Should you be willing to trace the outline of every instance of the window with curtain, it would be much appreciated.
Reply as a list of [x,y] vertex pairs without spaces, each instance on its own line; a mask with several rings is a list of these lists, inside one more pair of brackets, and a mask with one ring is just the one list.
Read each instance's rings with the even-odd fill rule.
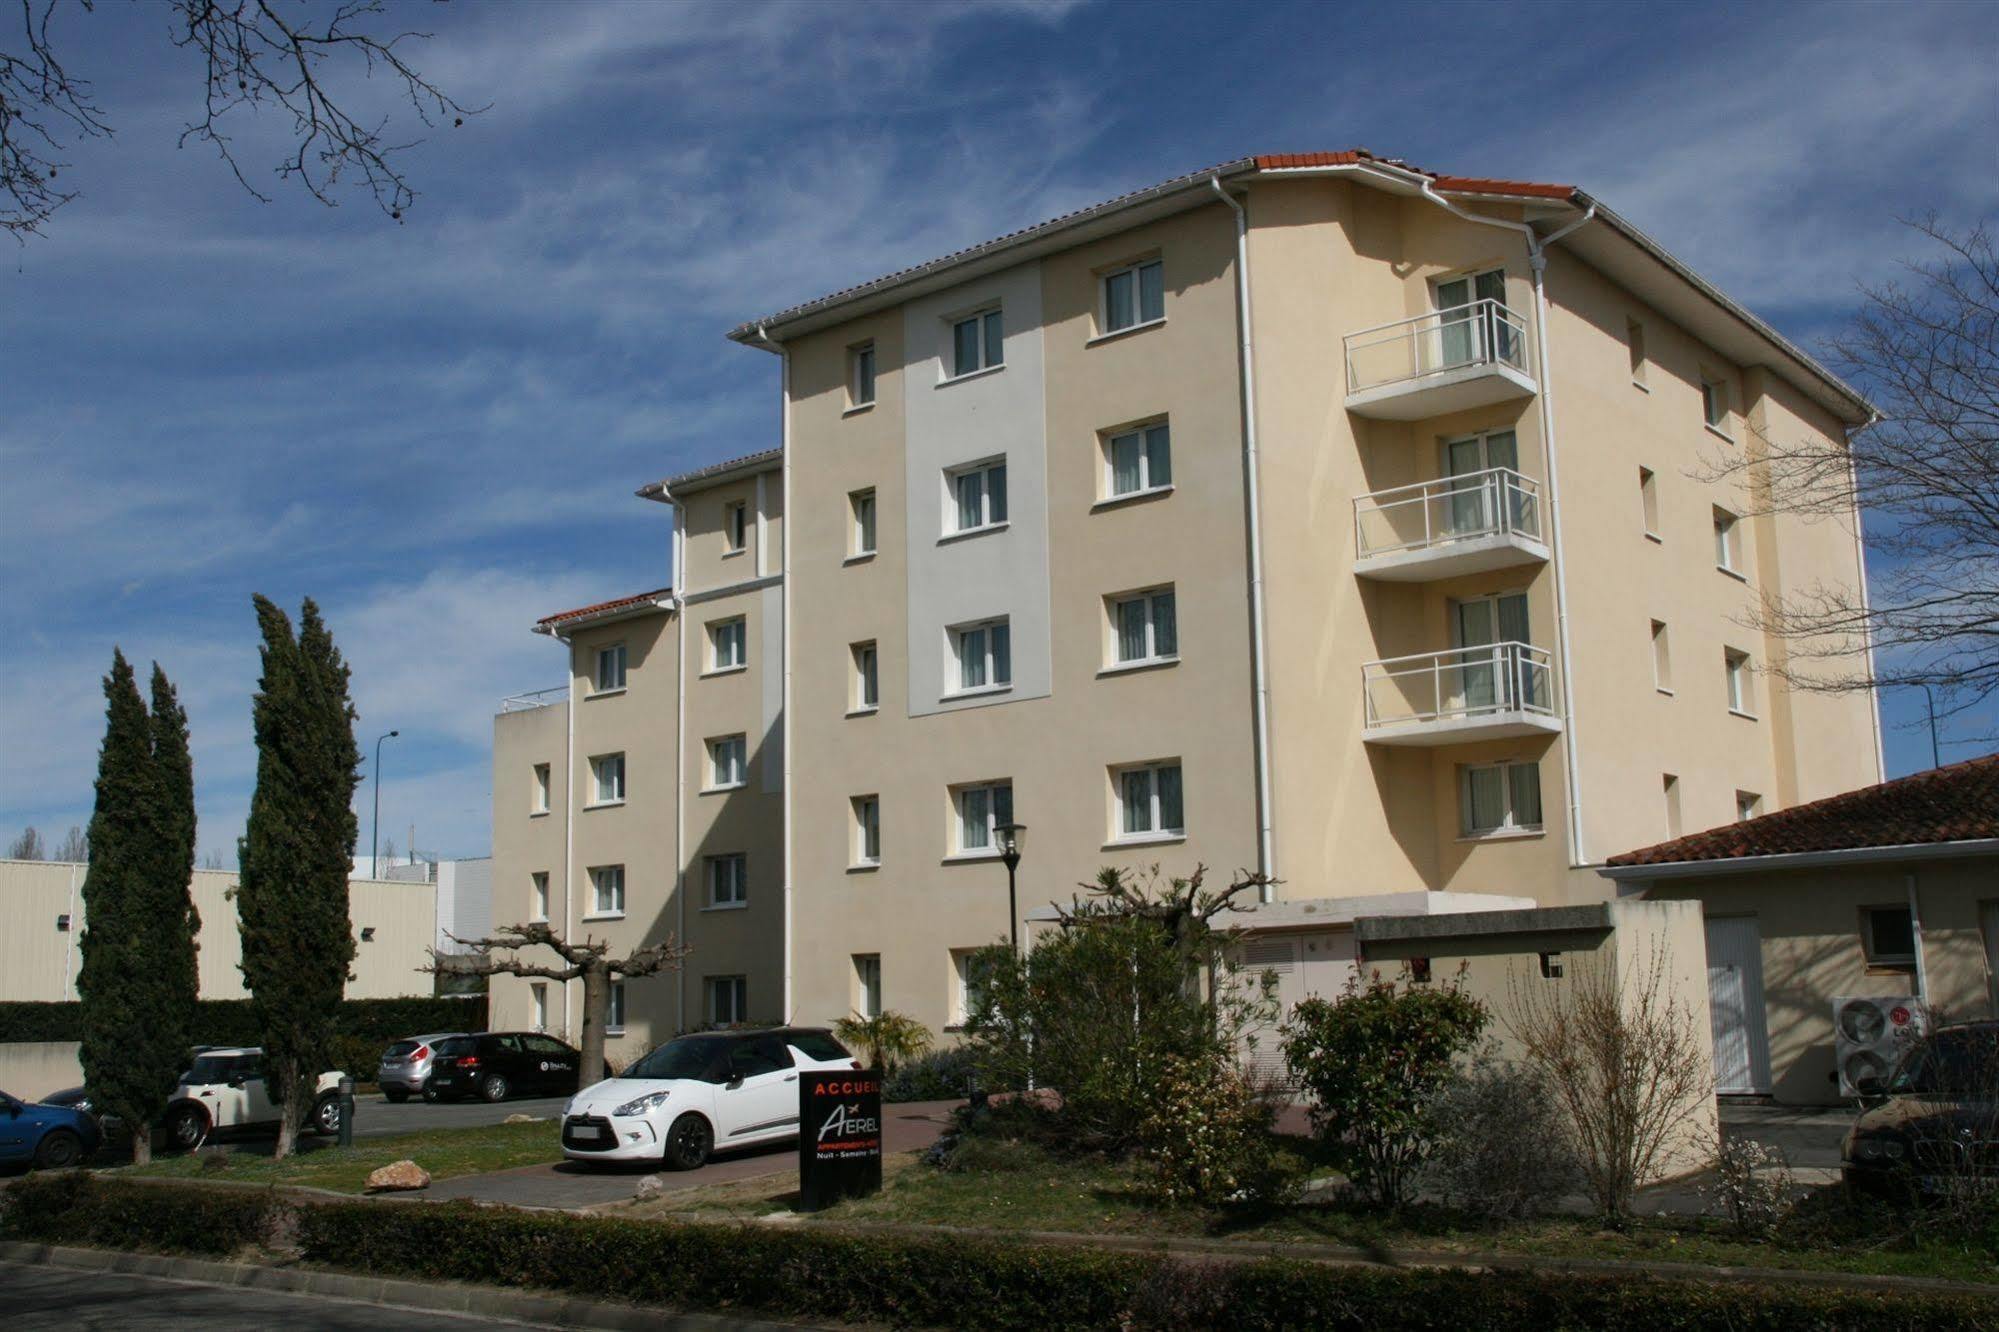
[[854,863],[858,865],[875,865],[880,863],[881,856],[879,810],[879,797],[874,795],[854,797],[852,803],[854,817],[855,857]]
[[858,1015],[866,1020],[880,1016],[882,999],[881,988],[881,962],[879,954],[854,955],[852,959],[855,973],[855,1007]]
[[1102,331],[1110,333],[1163,319],[1163,263],[1154,258],[1107,272],[1102,278]]
[[591,759],[594,787],[593,804],[621,803],[625,798],[625,757],[623,753],[595,757]]
[[1161,489],[1172,483],[1170,431],[1168,423],[1162,422],[1107,436],[1105,443],[1108,467],[1107,497],[1113,498]]
[[997,307],[953,321],[951,328],[951,377],[959,377],[1003,364],[1004,357],[1002,313]]
[[596,657],[596,675],[595,692],[604,692],[624,689],[626,685],[627,663],[627,649],[625,644],[621,643],[598,649]]
[[1011,684],[1010,623],[1006,618],[956,628],[952,631],[956,661],[956,689],[950,692],[964,692],[1003,687]]
[[593,867],[588,871],[592,883],[593,893],[592,912],[596,915],[622,915],[625,910],[625,884],[624,867],[620,865]]
[[709,976],[705,982],[709,1023],[713,1026],[722,1027],[737,1025],[747,1021],[746,977],[738,976]]
[[853,645],[851,649],[854,675],[854,707],[855,711],[874,710],[879,706],[878,679],[878,660],[876,644],[872,641]]
[[874,343],[868,342],[851,349],[850,404],[856,407],[870,405],[876,400],[876,356]]
[[710,626],[711,648],[711,669],[716,671],[739,668],[746,665],[746,620],[740,617],[715,623]]
[[626,1004],[625,983],[621,981],[612,981],[609,988],[606,1027],[607,1032],[618,1033],[624,1030],[626,1023]]
[[1177,659],[1177,619],[1175,593],[1171,587],[1120,598],[1113,602],[1113,621],[1115,630],[1116,664],[1130,664]]
[[711,789],[719,789],[743,785],[746,780],[746,736],[740,734],[709,741]]
[[958,852],[963,853],[990,852],[996,850],[995,828],[1013,821],[1012,789],[1010,781],[959,788],[956,797],[958,820]]
[[873,488],[850,493],[850,505],[852,517],[852,547],[850,554],[856,556],[874,554],[876,550],[876,494]]
[[1182,792],[1182,766],[1176,761],[1120,769],[1117,774],[1120,799],[1120,824],[1118,838],[1179,835],[1185,832]]
[[1509,762],[1460,768],[1462,828],[1465,834],[1474,836],[1507,831],[1538,831],[1543,827],[1538,763]]
[[984,463],[950,472],[949,483],[953,502],[951,508],[952,532],[957,533],[974,531],[1003,524],[1008,520],[1006,464],[1002,461]]

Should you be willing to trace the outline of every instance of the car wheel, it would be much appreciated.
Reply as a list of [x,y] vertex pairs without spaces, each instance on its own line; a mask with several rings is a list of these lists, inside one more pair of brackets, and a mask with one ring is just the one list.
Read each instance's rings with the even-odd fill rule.
[[435,1104],[440,1102],[444,1099],[442,1093],[431,1084],[426,1083],[422,1089],[420,1094],[425,1103]]
[[406,1089],[383,1087],[383,1093],[386,1100],[392,1104],[403,1104],[409,1099],[409,1093]]
[[502,1075],[496,1073],[487,1075],[480,1081],[479,1092],[483,1099],[490,1103],[496,1103],[507,1099],[510,1089],[507,1079]]
[[339,1132],[341,1120],[341,1105],[339,1097],[330,1093],[320,1097],[314,1107],[311,1123],[313,1130],[323,1136],[336,1136]]
[[72,1131],[65,1129],[53,1129],[44,1135],[34,1154],[34,1166],[39,1169],[59,1169],[75,1165],[83,1156],[81,1139]]
[[669,1128],[663,1153],[664,1163],[670,1168],[678,1170],[693,1170],[704,1164],[713,1148],[713,1131],[707,1120],[699,1113],[687,1112],[675,1119]]
[[174,1108],[168,1115],[165,1124],[167,1141],[174,1150],[192,1151],[200,1147],[210,1132],[210,1122],[206,1113],[197,1105],[184,1104]]

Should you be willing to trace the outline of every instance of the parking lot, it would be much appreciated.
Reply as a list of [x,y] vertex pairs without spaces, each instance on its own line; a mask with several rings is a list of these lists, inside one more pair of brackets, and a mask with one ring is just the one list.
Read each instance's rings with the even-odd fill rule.
[[394,1105],[377,1092],[355,1097],[354,1133],[357,1139],[387,1136],[434,1129],[475,1127],[503,1123],[510,1115],[523,1114],[539,1119],[559,1117],[567,1097],[513,1099],[497,1103],[474,1100],[428,1103],[416,1098]]

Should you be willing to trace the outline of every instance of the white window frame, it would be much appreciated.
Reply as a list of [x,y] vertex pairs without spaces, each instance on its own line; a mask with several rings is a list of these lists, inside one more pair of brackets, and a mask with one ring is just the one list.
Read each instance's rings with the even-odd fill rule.
[[[1114,504],[1151,495],[1167,493],[1174,488],[1170,420],[1162,418],[1100,432],[1100,446],[1102,466],[1101,505]],[[1117,484],[1116,451],[1120,441],[1137,439],[1139,485],[1120,491]],[[1165,479],[1157,478],[1152,447],[1154,434],[1158,435],[1165,462]]]
[[[1109,633],[1107,670],[1133,669],[1176,662],[1180,660],[1176,588],[1173,583],[1133,592],[1116,594],[1106,599]],[[1123,618],[1126,606],[1138,606],[1143,619],[1142,630],[1145,650],[1142,655],[1131,657],[1121,655],[1124,649]],[[1162,600],[1170,602],[1172,629],[1169,642],[1162,648],[1160,628],[1162,621],[1159,604]]]
[[849,411],[859,411],[873,406],[877,400],[878,386],[878,364],[875,341],[870,340],[848,348],[849,374],[848,379]]
[[1746,581],[1746,572],[1743,566],[1741,542],[1741,516],[1717,505],[1712,507],[1715,542],[1716,567],[1720,571],[1733,577]]
[[[1101,272],[1098,276],[1098,339],[1164,324],[1166,320],[1163,259],[1156,253]],[[1112,287],[1115,280],[1122,277],[1130,277],[1128,318],[1122,323],[1114,322],[1120,313],[1113,309]],[[1145,313],[1144,280],[1148,271],[1158,275],[1158,312],[1149,316]]]
[[591,909],[585,919],[605,919],[622,918],[626,913],[626,885],[624,864],[591,866],[587,871],[592,890]]
[[592,782],[592,800],[588,807],[592,808],[624,804],[626,799],[626,770],[625,753],[621,751],[593,756],[589,760]]
[[[712,737],[706,741],[709,784],[703,789],[714,792],[738,789],[747,784],[747,733]],[[725,780],[724,755],[730,752],[734,755],[733,776]]]
[[1673,696],[1669,623],[1655,619],[1650,621],[1653,672],[1656,692],[1669,696]]
[[882,990],[881,955],[876,954],[857,954],[851,956],[855,1000],[853,1007],[857,1016],[863,1019],[872,1019],[880,1016],[882,1011]]
[[878,538],[877,527],[879,508],[874,487],[849,492],[850,518],[850,561],[868,558],[876,555]]
[[[954,858],[997,858],[999,852],[995,830],[1001,823],[1010,821],[1013,810],[1011,778],[971,783],[952,788],[951,795],[953,822],[952,844]],[[967,808],[969,798],[983,794],[985,806],[983,845],[968,845],[966,835],[972,820]],[[1000,796],[1003,790],[1009,819],[999,818]]]
[[1708,430],[1733,443],[1733,435],[1729,428],[1732,412],[1732,394],[1728,379],[1723,376],[1713,375],[1703,370],[1699,377],[1704,425]]
[[747,1023],[747,977],[741,974],[704,977],[704,1001],[709,1026],[719,1028]]
[[[1538,762],[1531,760],[1504,760],[1496,762],[1459,765],[1458,784],[1461,839],[1472,840],[1541,834],[1545,832],[1546,811],[1543,801]],[[1474,773],[1492,770],[1501,772],[1500,791],[1504,811],[1500,823],[1487,827],[1476,826],[1473,821],[1472,781]],[[1539,821],[1529,822],[1521,818],[1515,797],[1513,775],[1515,769],[1531,770],[1534,774],[1535,803],[1542,806]]]
[[536,923],[546,923],[549,919],[550,895],[550,875],[548,871],[532,871],[530,875],[531,911],[530,921]]
[[1631,382],[1635,386],[1649,392],[1647,367],[1649,362],[1646,350],[1645,325],[1637,319],[1627,316],[1627,345]]
[[[944,372],[942,382],[947,383],[1003,368],[1005,362],[1004,343],[1005,338],[1003,306],[995,302],[945,320],[943,356],[939,359]],[[958,357],[958,331],[967,324],[974,325],[975,361],[969,368],[961,364]],[[997,325],[987,322],[996,317]]]
[[706,886],[707,908],[718,910],[740,909],[747,906],[747,854],[738,852],[713,855],[704,858],[704,878]]
[[741,671],[747,669],[747,625],[745,615],[708,621],[709,665],[706,674],[714,675]]
[[[1117,766],[1111,769],[1113,806],[1110,843],[1147,843],[1183,839],[1186,835],[1184,775],[1181,760],[1174,758],[1144,763]],[[1146,826],[1135,828],[1127,827],[1126,783],[1132,778],[1142,778],[1146,788]],[[1178,826],[1172,826],[1167,819],[1160,774],[1169,769],[1179,777],[1181,810]]]
[[530,993],[531,1005],[530,1026],[533,1031],[546,1032],[548,1021],[548,987],[545,981],[530,982]]
[[532,778],[533,790],[530,814],[536,816],[549,814],[551,807],[552,777],[552,765],[548,763],[532,764]]
[[[952,467],[943,472],[944,510],[944,528],[941,539],[945,540],[1006,529],[1010,522],[1010,498],[1005,454]],[[960,480],[975,476],[979,478],[978,521],[971,524],[961,524]],[[994,503],[993,473],[999,473],[998,504]]]
[[849,715],[869,714],[879,711],[879,651],[876,639],[850,644],[850,659],[852,688]]
[[607,1035],[623,1035],[626,1027],[626,986],[623,980],[614,980],[609,983],[605,1031]]
[[1659,512],[1657,473],[1651,468],[1639,466],[1642,531],[1646,537],[1656,542],[1662,542],[1663,538],[1659,530]]
[[970,969],[971,961],[983,951],[982,947],[950,949],[953,975],[953,992],[948,1026],[961,1028],[968,1020],[976,996]]
[[851,853],[850,868],[878,868],[881,863],[880,820],[880,799],[878,793],[851,797],[850,802],[852,821]]
[[747,550],[749,533],[748,502],[743,500],[729,502],[723,508],[723,532],[725,544],[724,557],[742,554]]
[[1724,647],[1725,680],[1729,712],[1754,719],[1753,661],[1749,653],[1730,647]]
[[627,687],[627,644],[620,642],[596,649],[592,694],[598,695],[623,693]]
[[[1011,616],[999,616],[950,626],[947,630],[946,678],[943,696],[947,698],[970,697],[1010,691],[1012,687]],[[969,636],[981,635],[978,648],[981,683],[969,684],[965,682]],[[996,649],[996,628],[1005,630],[1007,648],[1003,659]],[[1002,665],[1005,669],[1005,679],[998,678]]]

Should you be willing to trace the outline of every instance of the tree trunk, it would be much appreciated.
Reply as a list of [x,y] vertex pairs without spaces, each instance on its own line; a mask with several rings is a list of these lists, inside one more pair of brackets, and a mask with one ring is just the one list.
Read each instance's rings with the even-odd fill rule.
[[584,964],[581,969],[581,980],[583,985],[582,1024],[580,1051],[579,1088],[592,1085],[603,1078],[605,1030],[608,1019],[610,971],[601,958]]
[[152,1158],[151,1141],[151,1130],[143,1125],[134,1129],[132,1136],[132,1163],[136,1166],[143,1166],[149,1164]]
[[276,1108],[279,1114],[277,1139],[273,1155],[273,1160],[283,1160],[296,1153],[300,1121],[302,1117],[297,1110],[301,1089],[301,1079],[295,1076],[280,1076],[278,1069],[266,1067],[266,1088],[280,1100]]

